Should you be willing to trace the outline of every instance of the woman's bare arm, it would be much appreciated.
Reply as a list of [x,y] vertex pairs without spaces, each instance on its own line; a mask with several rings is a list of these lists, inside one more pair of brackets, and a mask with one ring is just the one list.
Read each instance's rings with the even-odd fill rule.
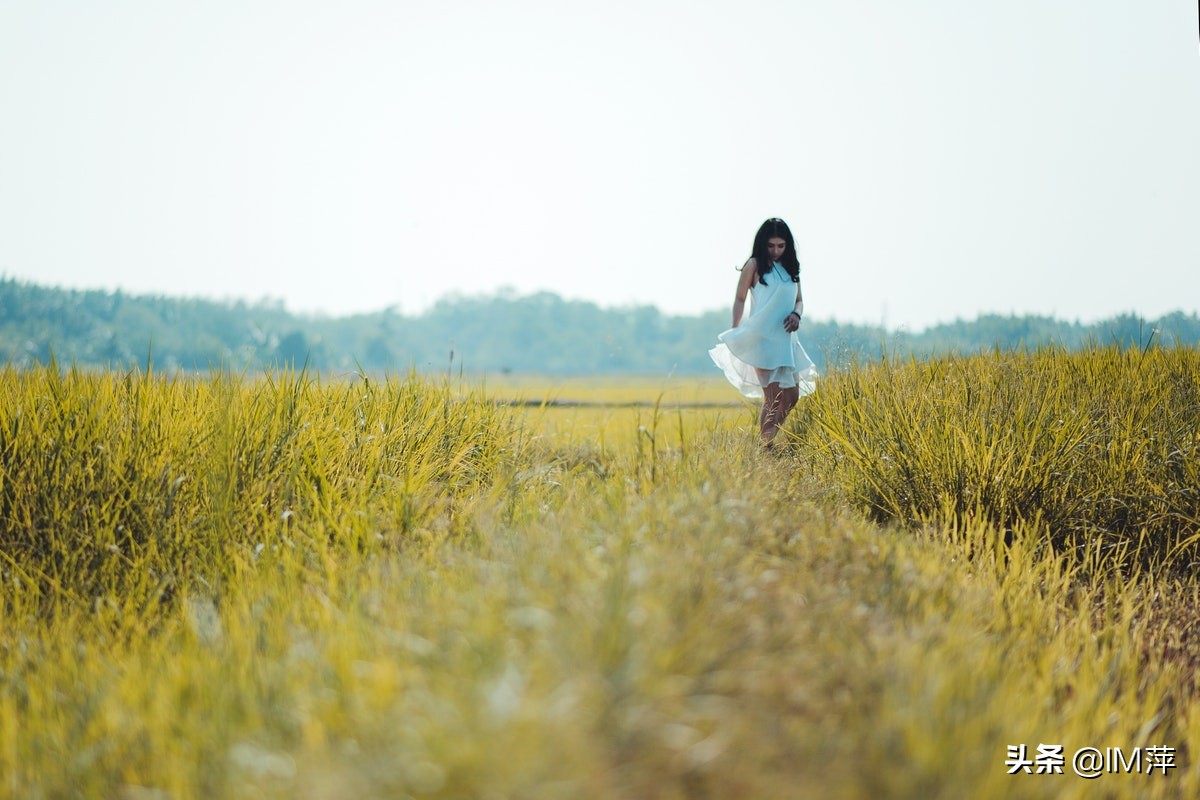
[[757,277],[757,267],[755,258],[750,258],[742,268],[737,287],[732,312],[732,327],[737,328],[744,312],[745,301],[749,291]]

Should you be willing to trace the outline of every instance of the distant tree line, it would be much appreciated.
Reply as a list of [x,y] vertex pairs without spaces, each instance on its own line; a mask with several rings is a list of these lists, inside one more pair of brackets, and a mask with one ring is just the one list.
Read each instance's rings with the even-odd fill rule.
[[[252,370],[292,365],[329,373],[362,371],[601,373],[700,373],[715,369],[706,353],[729,322],[727,309],[692,316],[665,315],[652,305],[608,310],[589,302],[565,300],[552,293],[446,297],[424,313],[406,316],[393,309],[338,318],[289,313],[279,301],[225,302],[54,288],[0,278],[0,358],[17,368],[49,362],[124,369],[136,366],[166,371]],[[821,369],[891,354],[922,356],[987,349],[1032,349],[1052,344],[1074,350],[1090,342],[1135,348],[1200,344],[1200,317],[1178,311],[1153,321],[1130,313],[1089,325],[1040,316],[989,315],[938,325],[920,332],[888,331],[878,327],[805,319],[801,340]]]

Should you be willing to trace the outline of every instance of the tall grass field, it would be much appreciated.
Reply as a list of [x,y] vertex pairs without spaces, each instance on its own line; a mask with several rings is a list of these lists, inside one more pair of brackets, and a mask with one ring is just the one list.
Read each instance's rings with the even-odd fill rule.
[[174,376],[51,368],[0,371],[0,796],[16,798],[1009,798],[1190,798],[1200,796],[1200,643],[1200,355],[1194,349],[1096,349],[874,362],[832,373],[795,410],[774,451],[757,446],[757,410],[720,385],[691,379],[478,381],[397,376],[331,379],[305,374]]

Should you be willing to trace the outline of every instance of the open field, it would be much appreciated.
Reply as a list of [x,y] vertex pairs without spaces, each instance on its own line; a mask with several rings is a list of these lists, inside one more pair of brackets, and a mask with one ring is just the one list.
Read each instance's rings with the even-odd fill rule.
[[558,447],[578,446],[602,451],[648,449],[652,441],[659,448],[678,448],[692,434],[710,434],[744,422],[748,424],[757,418],[757,405],[740,397],[718,373],[714,375],[618,376],[549,376],[528,374],[470,377],[456,382],[459,391],[478,391],[494,401],[511,407],[518,423],[535,436],[554,441]]
[[[409,378],[321,383],[306,376],[170,378],[132,373],[0,371],[0,794],[13,797],[198,798],[223,797],[1150,797],[1200,796],[1196,546],[1200,525],[1200,358],[1191,350],[1095,351],[874,364],[830,377],[797,409],[782,449],[764,454],[754,444],[754,411],[717,381],[421,381]],[[1071,757],[1082,747],[1120,748],[1125,759],[1091,781],[1075,775]],[[1024,744],[1032,771],[1057,765],[1038,745],[1063,745],[1062,774],[1009,774],[1010,747]],[[550,396],[617,404],[536,408],[503,401]]]
[[564,376],[552,376],[527,374],[511,375],[465,376],[459,385],[479,389],[492,398],[531,402],[547,401],[565,404],[604,404],[614,406],[680,405],[693,406],[740,406],[739,397],[715,369],[713,375]]

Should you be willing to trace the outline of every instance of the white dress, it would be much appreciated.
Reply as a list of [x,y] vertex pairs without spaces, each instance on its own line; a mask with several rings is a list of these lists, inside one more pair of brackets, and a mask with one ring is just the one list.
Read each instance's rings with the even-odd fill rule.
[[731,384],[747,397],[763,398],[763,386],[777,382],[781,388],[798,387],[801,396],[814,392],[817,372],[813,363],[801,345],[795,332],[788,333],[784,328],[784,321],[794,308],[796,300],[796,285],[779,262],[775,262],[764,286],[756,281],[750,291],[752,301],[751,312],[743,318],[739,326],[725,331],[718,336],[719,344],[708,351],[715,364],[723,370]]

